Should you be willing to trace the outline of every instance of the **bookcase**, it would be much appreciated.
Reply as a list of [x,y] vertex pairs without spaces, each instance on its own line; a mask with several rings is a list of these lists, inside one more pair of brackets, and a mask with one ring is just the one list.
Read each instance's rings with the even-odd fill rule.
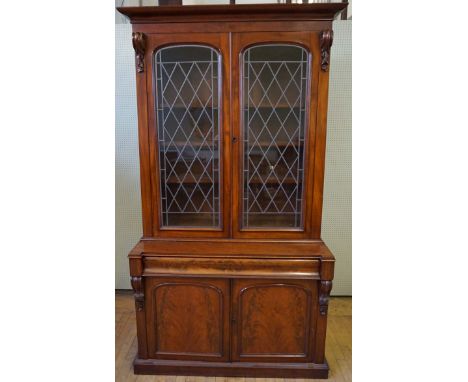
[[138,353],[134,361],[134,373],[225,376],[327,378],[328,372],[325,351],[328,299],[331,292],[335,258],[320,238],[321,226],[330,51],[333,39],[332,22],[335,16],[346,7],[346,3],[319,3],[315,4],[170,5],[117,8],[132,22],[137,93],[143,235],[129,255],[131,280],[134,291],[137,321]]

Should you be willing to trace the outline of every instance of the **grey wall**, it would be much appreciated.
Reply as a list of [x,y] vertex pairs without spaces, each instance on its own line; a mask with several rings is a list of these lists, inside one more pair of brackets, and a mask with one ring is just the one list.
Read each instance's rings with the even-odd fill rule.
[[115,246],[116,285],[117,290],[130,288],[130,282],[127,255],[142,235],[141,220],[141,204],[140,194],[137,121],[136,105],[135,68],[134,53],[131,40],[131,24],[116,24],[116,62],[115,66],[116,80],[115,120],[116,118],[115,143],[115,208],[116,224],[115,228],[116,240]]
[[352,50],[352,21],[334,21],[334,37],[331,56],[329,99],[327,134],[327,144],[322,226],[322,238],[329,247],[336,257],[335,276],[332,294],[337,295],[352,295],[351,280],[351,229],[352,223],[351,190],[352,162],[351,152],[352,136],[351,122],[352,94],[351,66]]
[[[351,21],[335,21],[330,78],[327,146],[322,237],[337,258],[333,295],[351,295],[351,84]],[[141,237],[141,208],[140,201],[138,148],[134,58],[134,54],[131,42],[131,26],[127,24],[116,24],[116,111],[115,164],[116,182],[115,186],[116,214],[116,289],[130,289],[127,254]]]

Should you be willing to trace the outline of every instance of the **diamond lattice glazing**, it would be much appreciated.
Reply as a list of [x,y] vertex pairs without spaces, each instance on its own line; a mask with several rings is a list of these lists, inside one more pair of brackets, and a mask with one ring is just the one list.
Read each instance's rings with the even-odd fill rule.
[[309,68],[307,51],[300,46],[271,44],[251,47],[243,53],[243,148],[244,152],[243,165],[243,227],[302,227],[302,223],[305,120],[307,107],[305,103],[307,88]]
[[157,84],[156,105],[158,128],[161,204],[161,220],[163,226],[185,226],[218,227],[220,222],[219,177],[219,97],[218,80],[219,62],[218,55],[212,48],[201,46],[186,45],[168,47],[158,51],[155,56],[155,76]]

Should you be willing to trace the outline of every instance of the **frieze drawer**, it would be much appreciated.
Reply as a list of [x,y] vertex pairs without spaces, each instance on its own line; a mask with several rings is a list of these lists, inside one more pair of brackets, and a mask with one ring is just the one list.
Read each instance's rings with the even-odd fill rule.
[[269,277],[280,278],[285,276],[292,277],[312,279],[320,279],[320,260],[316,259],[306,259],[250,258],[246,259],[232,258],[215,258],[151,256],[144,258],[144,276],[163,275],[191,275],[225,277]]

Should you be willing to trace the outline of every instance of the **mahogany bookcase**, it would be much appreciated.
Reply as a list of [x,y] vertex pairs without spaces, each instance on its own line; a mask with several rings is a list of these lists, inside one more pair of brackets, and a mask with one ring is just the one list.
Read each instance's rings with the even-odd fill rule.
[[328,302],[334,271],[334,257],[321,239],[321,228],[330,56],[333,38],[332,21],[347,3],[309,4],[202,5],[198,6],[170,5],[117,8],[132,22],[135,56],[143,227],[143,236],[129,255],[131,280],[136,302],[138,353],[134,361],[134,373],[227,376],[327,378],[329,368],[324,356]]

